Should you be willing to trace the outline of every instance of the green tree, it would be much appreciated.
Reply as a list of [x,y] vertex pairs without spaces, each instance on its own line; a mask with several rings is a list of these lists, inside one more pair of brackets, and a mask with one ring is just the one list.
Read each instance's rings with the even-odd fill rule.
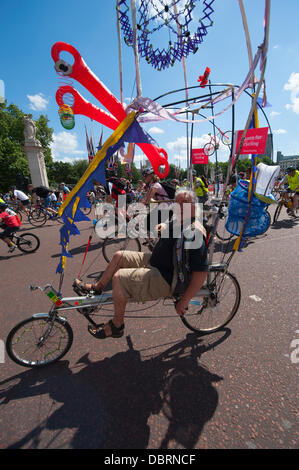
[[[24,125],[23,118],[25,114],[14,104],[7,105],[6,103],[0,103],[0,192],[7,192],[12,185],[22,185],[24,182],[24,177],[30,177],[30,173],[27,158],[24,149]],[[48,127],[48,117],[41,115],[36,122],[37,128],[37,137],[40,141],[43,147],[44,151],[46,167],[48,170],[52,165],[52,159],[50,145],[52,138],[53,130]]]
[[87,160],[88,159],[81,159],[73,162],[72,163],[71,176],[75,181],[75,183],[77,183],[83,175],[87,169],[89,164]]
[[58,161],[54,161],[51,166],[49,170],[48,175],[49,184],[52,186],[57,185],[62,182],[69,183],[70,183],[69,178],[72,173],[72,167],[71,163]]
[[24,143],[24,128],[23,117],[24,115],[18,107],[12,104],[7,107],[5,103],[1,103],[0,106],[0,192],[7,192],[11,186],[16,184],[18,176],[29,176],[29,169],[27,159],[23,149]]
[[141,172],[140,170],[136,168],[135,164],[133,162],[132,173],[132,182],[133,184],[137,184],[140,179],[141,181],[142,177]]

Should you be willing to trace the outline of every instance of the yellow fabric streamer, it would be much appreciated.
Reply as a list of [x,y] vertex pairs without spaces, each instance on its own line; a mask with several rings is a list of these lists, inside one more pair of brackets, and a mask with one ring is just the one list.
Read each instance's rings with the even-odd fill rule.
[[112,134],[105,142],[100,150],[96,154],[92,161],[83,175],[79,181],[71,191],[68,196],[60,207],[58,211],[59,215],[61,216],[64,210],[68,205],[90,175],[96,168],[102,159],[103,160],[105,158],[108,148],[116,144],[135,119],[136,114],[133,110],[120,124],[117,128]]

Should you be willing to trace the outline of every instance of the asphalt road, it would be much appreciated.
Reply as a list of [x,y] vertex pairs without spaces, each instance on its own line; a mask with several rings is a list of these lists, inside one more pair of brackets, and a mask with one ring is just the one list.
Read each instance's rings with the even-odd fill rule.
[[[74,332],[73,346],[66,356],[56,364],[37,370],[24,368],[13,363],[5,353],[0,364],[0,448],[5,449],[282,449],[296,449],[299,435],[295,433],[298,408],[298,374],[299,348],[298,305],[298,258],[299,220],[293,223],[284,212],[279,223],[264,235],[250,240],[241,253],[235,253],[230,269],[238,278],[243,295],[237,315],[224,331],[200,338],[187,329],[176,315],[172,306],[159,305],[140,305],[136,315],[144,318],[127,318],[125,335],[120,339],[95,340],[88,332],[86,320],[75,311],[67,315]],[[49,311],[50,302],[41,291],[29,292],[29,284],[42,286],[50,282],[57,288],[59,276],[55,274],[60,255],[59,224],[52,222],[39,229],[24,223],[23,229],[38,234],[42,243],[37,253],[25,255],[19,251],[9,254],[5,245],[0,244],[1,279],[0,332],[1,348],[12,326],[35,313]],[[80,271],[88,236],[92,234],[91,223],[83,222],[80,226],[81,234],[72,238],[71,245],[72,258],[68,259],[63,287],[64,296],[74,295],[70,284]],[[85,278],[90,279],[105,268],[106,263],[100,251],[101,243],[94,235],[84,266]]]

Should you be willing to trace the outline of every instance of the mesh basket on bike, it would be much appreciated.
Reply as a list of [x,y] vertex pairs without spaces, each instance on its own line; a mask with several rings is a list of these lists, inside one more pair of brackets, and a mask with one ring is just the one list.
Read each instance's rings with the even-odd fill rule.
[[[249,182],[241,179],[232,193],[228,210],[228,218],[225,227],[227,231],[235,235],[239,235],[247,214],[248,206],[249,208],[248,195]],[[248,237],[256,236],[264,232],[267,228],[269,224],[269,215],[266,210],[268,204],[264,203],[255,196],[254,195],[251,204],[251,209],[249,219],[243,234],[243,236]]]

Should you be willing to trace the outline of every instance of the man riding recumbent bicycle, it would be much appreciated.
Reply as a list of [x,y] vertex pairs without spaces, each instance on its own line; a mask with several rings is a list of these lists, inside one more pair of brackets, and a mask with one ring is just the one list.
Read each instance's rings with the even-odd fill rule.
[[[228,265],[224,263],[212,265],[207,264],[207,247],[205,230],[196,217],[196,196],[193,191],[182,190],[176,193],[173,220],[163,225],[160,239],[156,244],[152,253],[125,251],[116,252],[100,279],[93,284],[84,283],[79,279],[74,280],[73,287],[78,296],[65,298],[48,284],[43,288],[31,287],[32,290],[41,289],[53,303],[49,313],[36,314],[15,326],[9,334],[6,344],[8,354],[16,363],[29,367],[40,367],[56,361],[64,356],[71,347],[73,339],[72,329],[64,314],[73,309],[77,310],[89,321],[88,332],[97,339],[120,338],[124,335],[124,317],[127,304],[133,301],[137,303],[169,298],[174,302],[176,312],[186,327],[198,334],[210,334],[223,328],[233,317],[238,309],[240,301],[240,289],[237,279],[228,272]],[[113,318],[109,322],[98,324],[92,317],[101,314],[100,310],[112,304],[114,308]],[[186,213],[192,223],[192,230],[183,230]],[[112,279],[112,294],[104,289]],[[167,235],[163,236],[164,230],[168,230]],[[190,207],[185,213],[185,206]]]

